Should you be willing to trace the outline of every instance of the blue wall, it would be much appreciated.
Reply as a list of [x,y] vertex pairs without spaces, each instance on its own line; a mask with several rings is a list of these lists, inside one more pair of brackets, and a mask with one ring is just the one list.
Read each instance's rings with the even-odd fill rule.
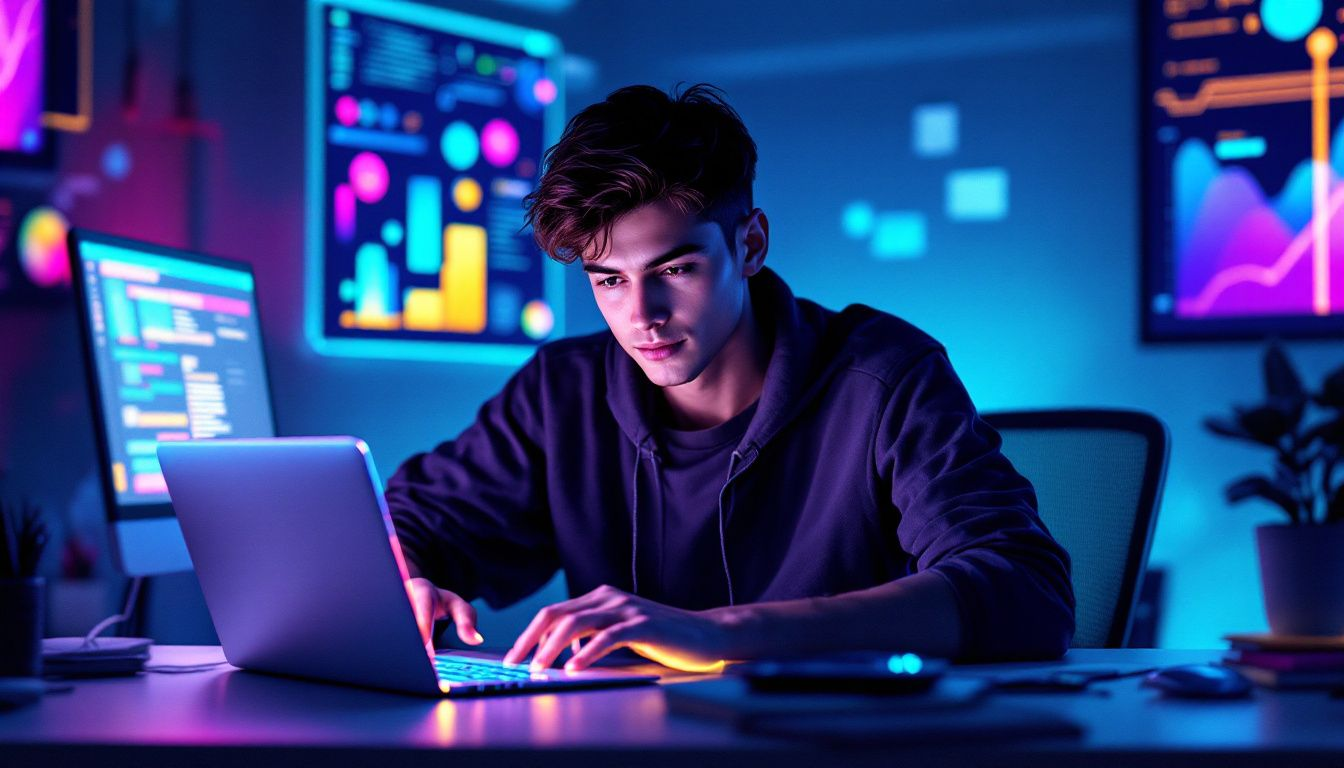
[[[675,3],[507,3],[476,0],[442,5],[554,31],[575,57],[568,95],[571,112],[623,84],[709,81],[723,86],[760,144],[758,203],[772,219],[769,261],[800,293],[834,307],[859,301],[902,315],[940,338],[981,409],[1094,405],[1141,407],[1162,415],[1173,431],[1172,465],[1151,560],[1170,569],[1167,614],[1159,642],[1171,647],[1214,647],[1224,632],[1264,628],[1251,528],[1276,518],[1266,507],[1227,508],[1220,489],[1228,479],[1265,466],[1265,455],[1211,438],[1198,426],[1204,416],[1260,395],[1257,344],[1143,346],[1138,343],[1137,58],[1132,3],[1122,0],[1075,3],[1046,0],[806,4],[688,0]],[[195,142],[153,131],[150,115],[166,113],[175,50],[172,3],[151,3],[138,22],[146,47],[146,107],[134,122],[117,109],[126,29],[122,4],[99,3],[95,130],[67,142],[60,174],[94,173],[99,152],[112,140],[127,141],[136,164],[128,179],[76,204],[70,216],[79,225],[185,245],[252,262],[257,268],[280,427],[284,434],[356,433],[369,441],[385,477],[403,457],[458,432],[510,372],[497,367],[321,358],[309,351],[302,332],[303,48],[301,2],[244,1],[196,5],[188,35],[203,117],[218,124],[219,137]],[[100,514],[91,484],[94,467],[70,306],[0,307],[0,466],[10,469],[10,483],[94,531]],[[928,254],[916,260],[879,261],[841,231],[841,211],[854,199],[928,214]],[[1010,174],[1010,213],[1004,221],[952,223],[943,214],[943,178],[951,169],[1000,166]],[[188,577],[163,580],[151,627],[160,639],[208,638],[210,630]],[[920,159],[911,150],[911,109],[928,102],[954,102],[960,108],[960,150],[949,158]],[[526,604],[482,622],[488,640],[506,645],[534,608],[563,591],[559,580]],[[1339,342],[1290,345],[1309,383],[1344,359]],[[580,276],[571,270],[569,328],[578,334],[601,324]]]

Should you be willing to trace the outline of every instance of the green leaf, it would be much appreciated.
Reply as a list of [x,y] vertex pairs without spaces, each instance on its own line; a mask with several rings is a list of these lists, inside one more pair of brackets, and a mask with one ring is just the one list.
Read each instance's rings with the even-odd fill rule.
[[1283,399],[1293,403],[1305,404],[1307,395],[1300,378],[1283,348],[1277,343],[1271,343],[1266,351],[1263,363],[1268,397],[1272,399]]
[[1298,522],[1301,507],[1296,498],[1269,478],[1262,475],[1248,475],[1229,484],[1224,492],[1229,503],[1238,503],[1250,498],[1259,498],[1269,501],[1285,511],[1293,522]]
[[1315,399],[1319,404],[1339,409],[1344,411],[1344,365],[1326,376],[1320,393]]
[[1277,403],[1249,408],[1236,408],[1239,426],[1254,440],[1266,445],[1277,446],[1282,438],[1294,429],[1296,423],[1292,413]]
[[1327,522],[1344,522],[1344,484],[1336,488],[1328,505],[1326,519]]

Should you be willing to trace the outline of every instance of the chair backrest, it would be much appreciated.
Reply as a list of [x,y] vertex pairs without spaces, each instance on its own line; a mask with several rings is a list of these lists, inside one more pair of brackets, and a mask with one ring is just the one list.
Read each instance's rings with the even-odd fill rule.
[[1053,536],[1070,555],[1077,608],[1073,647],[1125,647],[1148,555],[1169,454],[1169,433],[1164,423],[1148,413],[1128,410],[1081,409],[1002,412],[983,415],[1003,436],[1003,453],[1035,487],[1040,517]]

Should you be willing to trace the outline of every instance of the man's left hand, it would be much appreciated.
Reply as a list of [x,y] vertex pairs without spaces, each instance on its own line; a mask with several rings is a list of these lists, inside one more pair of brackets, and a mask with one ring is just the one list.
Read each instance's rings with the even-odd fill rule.
[[531,665],[535,669],[549,667],[566,647],[583,638],[590,638],[564,666],[567,671],[583,670],[615,649],[626,647],[664,665],[688,671],[716,671],[720,668],[729,644],[729,627],[717,613],[684,610],[657,603],[605,585],[582,596],[541,609],[504,658],[505,663],[520,664],[530,649],[536,648]]

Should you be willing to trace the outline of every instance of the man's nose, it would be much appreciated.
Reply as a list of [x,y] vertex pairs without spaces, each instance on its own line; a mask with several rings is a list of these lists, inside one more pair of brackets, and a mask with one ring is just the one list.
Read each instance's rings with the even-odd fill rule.
[[661,291],[656,284],[643,281],[632,282],[631,304],[630,309],[631,314],[630,321],[635,328],[642,331],[650,330],[660,326],[666,322],[669,313]]

